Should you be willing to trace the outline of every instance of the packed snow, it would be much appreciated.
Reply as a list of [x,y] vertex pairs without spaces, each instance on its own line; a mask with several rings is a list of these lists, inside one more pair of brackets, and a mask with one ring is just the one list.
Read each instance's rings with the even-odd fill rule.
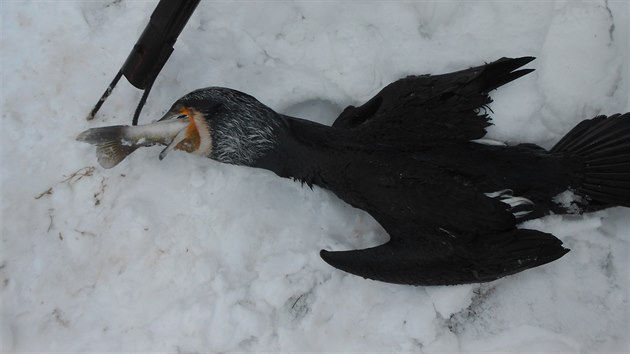
[[[349,207],[326,190],[306,187],[263,170],[226,165],[177,151],[158,161],[159,147],[140,149],[114,169],[106,170],[97,165],[94,147],[74,141],[77,134],[90,127],[129,123],[141,92],[122,80],[93,122],[84,119],[122,64],[155,8],[155,2],[117,1],[2,1],[0,50],[2,83],[0,309],[2,352],[100,352],[345,351],[482,352],[629,352],[628,299],[630,210],[621,207],[581,216],[552,216],[528,222],[526,226],[555,234],[572,251],[557,261],[488,284],[444,287],[399,286],[367,280],[331,268],[318,257],[319,249],[340,250],[373,246],[387,239],[385,232],[366,212]],[[316,2],[310,1],[202,2],[180,36],[175,51],[156,82],[140,120],[143,124],[159,118],[179,96],[205,86],[225,86],[245,91],[280,112],[330,124],[345,105],[363,103],[389,82],[409,74],[442,73],[466,68],[503,57],[537,56],[528,66],[536,71],[494,92],[493,120],[488,137],[499,141],[530,142],[549,147],[582,119],[630,110],[628,92],[628,2],[624,1],[460,1],[440,2]]]

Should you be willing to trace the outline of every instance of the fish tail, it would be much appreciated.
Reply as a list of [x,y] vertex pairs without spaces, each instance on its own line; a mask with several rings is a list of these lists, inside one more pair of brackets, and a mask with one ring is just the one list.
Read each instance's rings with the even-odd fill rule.
[[600,116],[581,122],[562,138],[549,152],[556,154],[562,154],[568,157],[583,162],[583,168],[576,173],[577,177],[575,184],[571,186],[579,195],[587,197],[590,201],[592,211],[611,206],[621,206],[630,207],[630,113],[608,116]]
[[115,166],[139,147],[125,142],[124,138],[125,132],[128,126],[116,126],[104,127],[88,129],[77,136],[76,140],[88,143],[96,146],[97,160],[102,167],[108,169]]

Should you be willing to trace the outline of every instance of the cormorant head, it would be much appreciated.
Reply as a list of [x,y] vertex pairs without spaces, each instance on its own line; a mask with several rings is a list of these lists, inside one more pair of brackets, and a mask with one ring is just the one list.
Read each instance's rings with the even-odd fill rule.
[[188,117],[190,122],[187,128],[179,134],[163,152],[164,155],[171,147],[177,149],[206,156],[218,161],[233,164],[250,166],[260,157],[277,144],[276,138],[277,130],[282,121],[281,117],[275,112],[251,96],[238,91],[226,88],[211,87],[194,91],[177,100],[161,120],[175,119],[184,117]]

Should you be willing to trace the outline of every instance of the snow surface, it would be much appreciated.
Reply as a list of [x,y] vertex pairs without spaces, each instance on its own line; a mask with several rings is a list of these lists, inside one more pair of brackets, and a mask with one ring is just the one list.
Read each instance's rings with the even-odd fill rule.
[[[128,123],[142,92],[122,81],[92,123],[84,119],[125,59],[144,26],[156,2],[112,1],[1,1],[2,130],[1,173],[0,320],[3,352],[161,351],[174,352],[279,351],[554,352],[628,352],[629,211],[620,207],[579,217],[553,216],[528,222],[528,226],[556,234],[572,251],[556,262],[487,284],[449,287],[412,287],[373,282],[328,267],[317,255],[320,248],[339,250],[373,246],[386,239],[384,232],[368,214],[349,207],[325,190],[307,188],[266,171],[226,165],[179,152],[158,161],[159,148],[141,149],[113,170],[98,168],[93,147],[74,141],[76,134],[90,127]],[[488,138],[516,142],[529,141],[549,147],[578,122],[594,115],[628,111],[628,3],[624,1],[538,1],[356,2],[203,2],[181,35],[175,51],[159,77],[140,120],[146,122],[159,118],[177,98],[198,87],[227,86],[247,92],[279,111],[330,124],[345,105],[362,103],[389,82],[408,74],[443,73],[510,56],[532,55],[539,58],[528,66],[537,71],[493,93],[494,123]]]

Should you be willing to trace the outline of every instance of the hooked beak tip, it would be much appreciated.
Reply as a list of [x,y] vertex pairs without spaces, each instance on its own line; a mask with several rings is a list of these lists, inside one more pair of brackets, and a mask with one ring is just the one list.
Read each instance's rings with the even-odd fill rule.
[[160,161],[162,161],[164,159],[168,152],[168,147],[165,148],[160,152],[159,157],[158,155]]

